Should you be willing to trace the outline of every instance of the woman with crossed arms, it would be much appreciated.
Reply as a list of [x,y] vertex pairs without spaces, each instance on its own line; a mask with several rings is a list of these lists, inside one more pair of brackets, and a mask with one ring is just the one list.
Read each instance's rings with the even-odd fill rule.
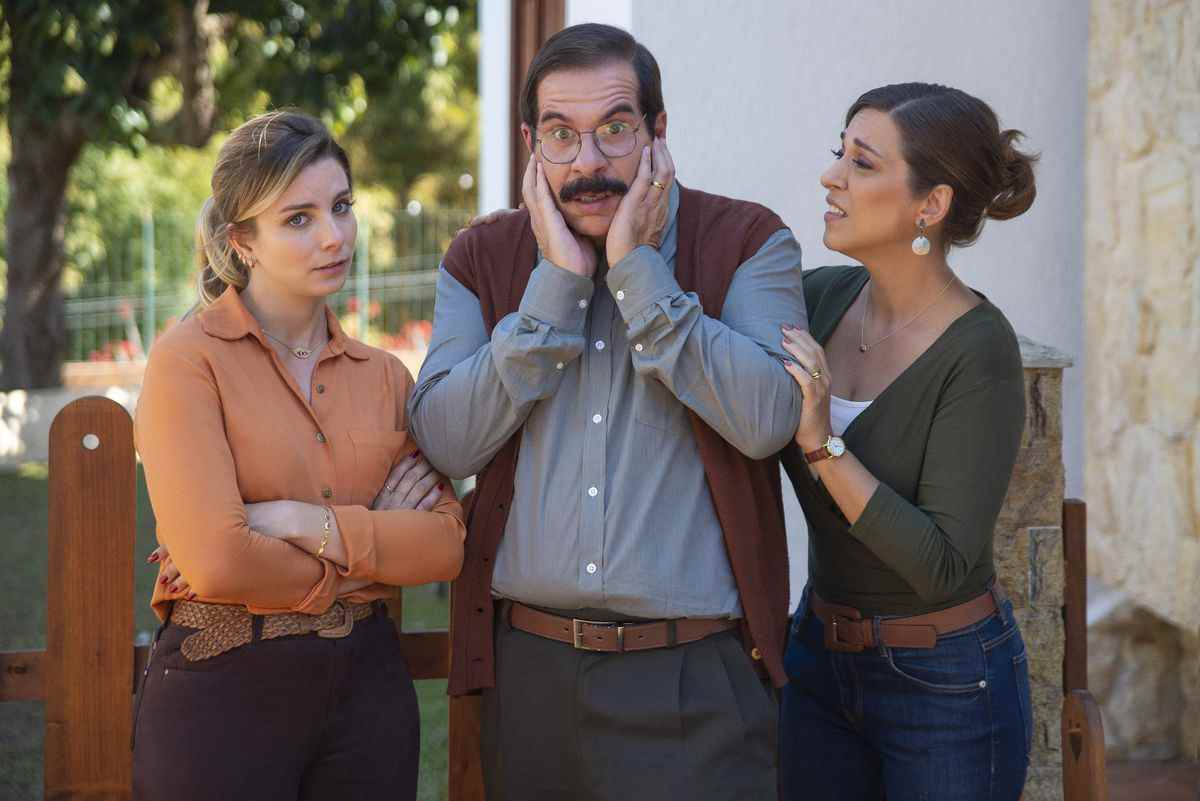
[[343,285],[353,257],[356,230],[349,159],[318,120],[290,111],[257,116],[234,131],[222,147],[197,232],[202,310],[165,332],[150,354],[134,428],[162,544],[149,558],[161,565],[152,603],[164,626],[158,631],[136,704],[134,744],[134,798],[275,800],[415,798],[419,733],[416,694],[383,599],[396,597],[400,586],[453,579],[461,568],[464,533],[461,508],[449,489],[420,457],[407,433],[406,402],[414,381],[397,358],[346,336],[326,300]]

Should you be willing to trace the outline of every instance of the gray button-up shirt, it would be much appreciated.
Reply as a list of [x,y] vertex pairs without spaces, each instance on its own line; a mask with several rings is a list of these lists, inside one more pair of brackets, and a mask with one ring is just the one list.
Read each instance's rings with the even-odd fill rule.
[[801,398],[796,385],[779,362],[782,323],[807,327],[798,244],[786,228],[777,232],[735,273],[719,320],[705,316],[696,295],[683,292],[674,277],[679,189],[672,187],[668,225],[660,248],[640,247],[609,269],[602,263],[594,280],[581,277],[539,257],[517,312],[502,318],[488,338],[478,298],[443,269],[439,277],[432,342],[410,402],[411,427],[427,458],[448,477],[465,477],[480,471],[517,429],[522,430],[514,497],[495,565],[492,589],[499,596],[556,609],[600,609],[623,615],[650,618],[741,616],[740,601],[687,412],[692,410],[745,455],[762,459],[784,447],[799,423]]

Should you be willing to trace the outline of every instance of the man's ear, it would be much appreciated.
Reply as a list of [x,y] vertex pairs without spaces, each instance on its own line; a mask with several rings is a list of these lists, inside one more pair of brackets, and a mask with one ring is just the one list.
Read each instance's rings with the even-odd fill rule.
[[526,146],[527,150],[532,153],[534,145],[533,136],[533,132],[526,123],[521,123],[521,134]]
[[664,110],[657,115],[653,125],[654,137],[660,139],[666,140],[667,122],[667,112]]
[[939,184],[930,191],[921,207],[919,214],[929,228],[942,222],[949,212],[953,198],[953,190],[949,185]]

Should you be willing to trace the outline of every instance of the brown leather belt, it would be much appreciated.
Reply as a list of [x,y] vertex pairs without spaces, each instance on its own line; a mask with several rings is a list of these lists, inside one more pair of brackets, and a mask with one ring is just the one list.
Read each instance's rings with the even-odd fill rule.
[[854,653],[878,646],[909,648],[934,648],[939,635],[946,635],[974,624],[996,613],[1005,596],[999,585],[995,584],[992,589],[959,605],[927,614],[906,617],[879,619],[877,630],[874,618],[864,618],[856,608],[826,602],[813,591],[809,591],[809,609],[824,624],[824,644],[829,651]]
[[544,612],[516,602],[511,602],[510,624],[519,630],[549,639],[569,644],[581,650],[617,653],[662,648],[697,641],[717,633],[739,627],[739,621],[735,619],[693,619],[689,618],[633,623],[602,622],[563,617]]
[[[199,630],[185,638],[181,644],[181,652],[188,661],[201,661],[249,643],[253,640],[253,615],[243,606],[185,601],[175,601],[170,616],[170,621],[178,625]],[[286,636],[314,633],[323,638],[341,638],[350,634],[355,622],[370,617],[374,608],[373,603],[354,603],[338,600],[324,614],[282,613],[263,616],[261,639],[266,640]]]

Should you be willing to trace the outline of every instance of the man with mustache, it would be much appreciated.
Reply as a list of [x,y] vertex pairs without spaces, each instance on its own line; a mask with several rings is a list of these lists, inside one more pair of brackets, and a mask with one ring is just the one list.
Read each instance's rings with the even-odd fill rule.
[[[490,801],[570,799],[760,799],[776,794],[776,688],[786,682],[781,659],[787,623],[788,577],[777,451],[790,441],[799,421],[801,397],[780,360],[780,325],[805,325],[798,244],[778,217],[762,206],[686,189],[674,181],[658,67],[648,50],[621,29],[588,23],[553,35],[530,64],[521,100],[522,134],[531,154],[522,185],[526,208],[460,233],[444,257],[439,283],[432,343],[410,405],[413,430],[430,462],[451,477],[479,476],[468,528],[466,563],[453,595],[451,694],[481,691],[484,776]],[[730,142],[737,139],[737,122],[728,121]]]

